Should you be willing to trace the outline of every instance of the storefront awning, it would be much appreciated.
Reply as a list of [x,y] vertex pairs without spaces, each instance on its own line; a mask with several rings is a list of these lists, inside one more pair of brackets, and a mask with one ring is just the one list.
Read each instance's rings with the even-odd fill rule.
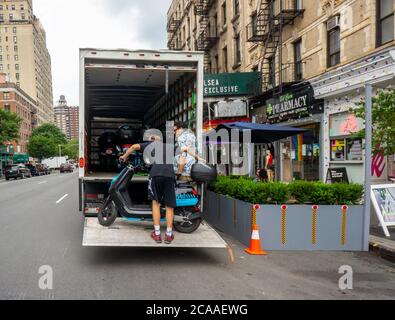
[[[308,130],[297,128],[281,126],[274,125],[262,124],[239,122],[235,122],[233,123],[223,124],[219,125],[216,129],[217,132],[222,129],[230,131],[235,130],[239,130],[241,135],[242,134],[247,131],[251,131],[251,143],[271,143],[293,136],[306,132]],[[240,139],[241,143],[243,141],[242,136]]]

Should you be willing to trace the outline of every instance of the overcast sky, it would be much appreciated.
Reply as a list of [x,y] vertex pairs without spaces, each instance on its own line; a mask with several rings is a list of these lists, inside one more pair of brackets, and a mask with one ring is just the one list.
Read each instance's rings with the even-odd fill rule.
[[166,48],[166,19],[171,0],[42,0],[33,0],[33,9],[35,14],[41,21],[47,33],[47,44],[52,60],[52,71],[54,98],[55,104],[61,94],[65,95],[69,105],[78,105],[79,97],[79,63],[78,58],[79,48],[91,47],[96,48],[107,48],[154,49]]

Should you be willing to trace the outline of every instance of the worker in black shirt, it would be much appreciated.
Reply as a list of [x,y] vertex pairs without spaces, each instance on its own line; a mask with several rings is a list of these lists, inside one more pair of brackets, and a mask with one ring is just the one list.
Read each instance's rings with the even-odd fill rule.
[[[149,196],[152,201],[152,209],[154,226],[155,230],[151,235],[152,239],[159,244],[162,243],[162,239],[160,227],[161,214],[160,209],[161,205],[166,206],[166,211],[167,231],[165,237],[165,244],[171,244],[174,240],[173,226],[174,222],[174,210],[176,206],[175,181],[175,176],[172,157],[174,158],[174,146],[169,146],[163,143],[161,137],[157,136],[151,136],[150,138],[151,142],[142,143],[133,145],[120,159],[122,161],[126,161],[131,154],[136,151],[142,151],[145,155],[149,155],[149,158],[154,159],[154,162],[150,173],[148,190]],[[170,159],[166,159],[166,151],[168,151],[172,149],[172,153]]]

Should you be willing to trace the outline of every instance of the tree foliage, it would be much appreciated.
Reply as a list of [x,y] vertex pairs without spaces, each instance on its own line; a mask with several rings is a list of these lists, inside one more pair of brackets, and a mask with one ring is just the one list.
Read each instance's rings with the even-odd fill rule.
[[55,157],[59,155],[59,146],[67,145],[67,140],[65,135],[59,128],[52,124],[44,124],[34,130],[30,139],[28,146],[28,150],[30,155],[36,158],[43,159],[48,158]]
[[1,109],[0,110],[0,145],[2,145],[7,142],[17,141],[20,138],[19,133],[22,120],[16,113],[12,113],[8,111]]
[[59,145],[63,145],[67,144],[67,142],[66,135],[56,126],[52,124],[43,124],[43,125],[35,129],[32,134],[32,137],[39,136],[43,136],[51,139],[54,143]]
[[[373,104],[372,111],[372,117],[373,131],[372,135],[373,145],[373,149],[375,154],[381,150],[380,146],[384,147],[385,156],[391,155],[395,154],[395,90],[391,90],[379,91],[377,95],[372,100]],[[362,101],[354,111],[357,117],[365,119],[365,110],[366,102]],[[359,137],[365,137],[365,128],[355,135]]]
[[78,158],[79,146],[79,141],[77,140],[70,140],[67,144],[62,146],[62,154],[66,156],[68,156],[69,159],[73,159],[73,160]]
[[57,156],[58,152],[58,146],[52,138],[50,137],[45,136],[41,135],[34,135],[36,136],[32,136],[30,140],[28,145],[28,149],[30,156],[40,159],[44,159],[53,157]]

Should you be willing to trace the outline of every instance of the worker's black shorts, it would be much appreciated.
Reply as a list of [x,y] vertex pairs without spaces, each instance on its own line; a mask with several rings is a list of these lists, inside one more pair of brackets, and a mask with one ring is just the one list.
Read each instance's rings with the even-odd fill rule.
[[175,180],[173,178],[163,177],[154,177],[150,178],[148,188],[149,200],[154,201],[154,200],[167,207],[172,208],[176,208]]

